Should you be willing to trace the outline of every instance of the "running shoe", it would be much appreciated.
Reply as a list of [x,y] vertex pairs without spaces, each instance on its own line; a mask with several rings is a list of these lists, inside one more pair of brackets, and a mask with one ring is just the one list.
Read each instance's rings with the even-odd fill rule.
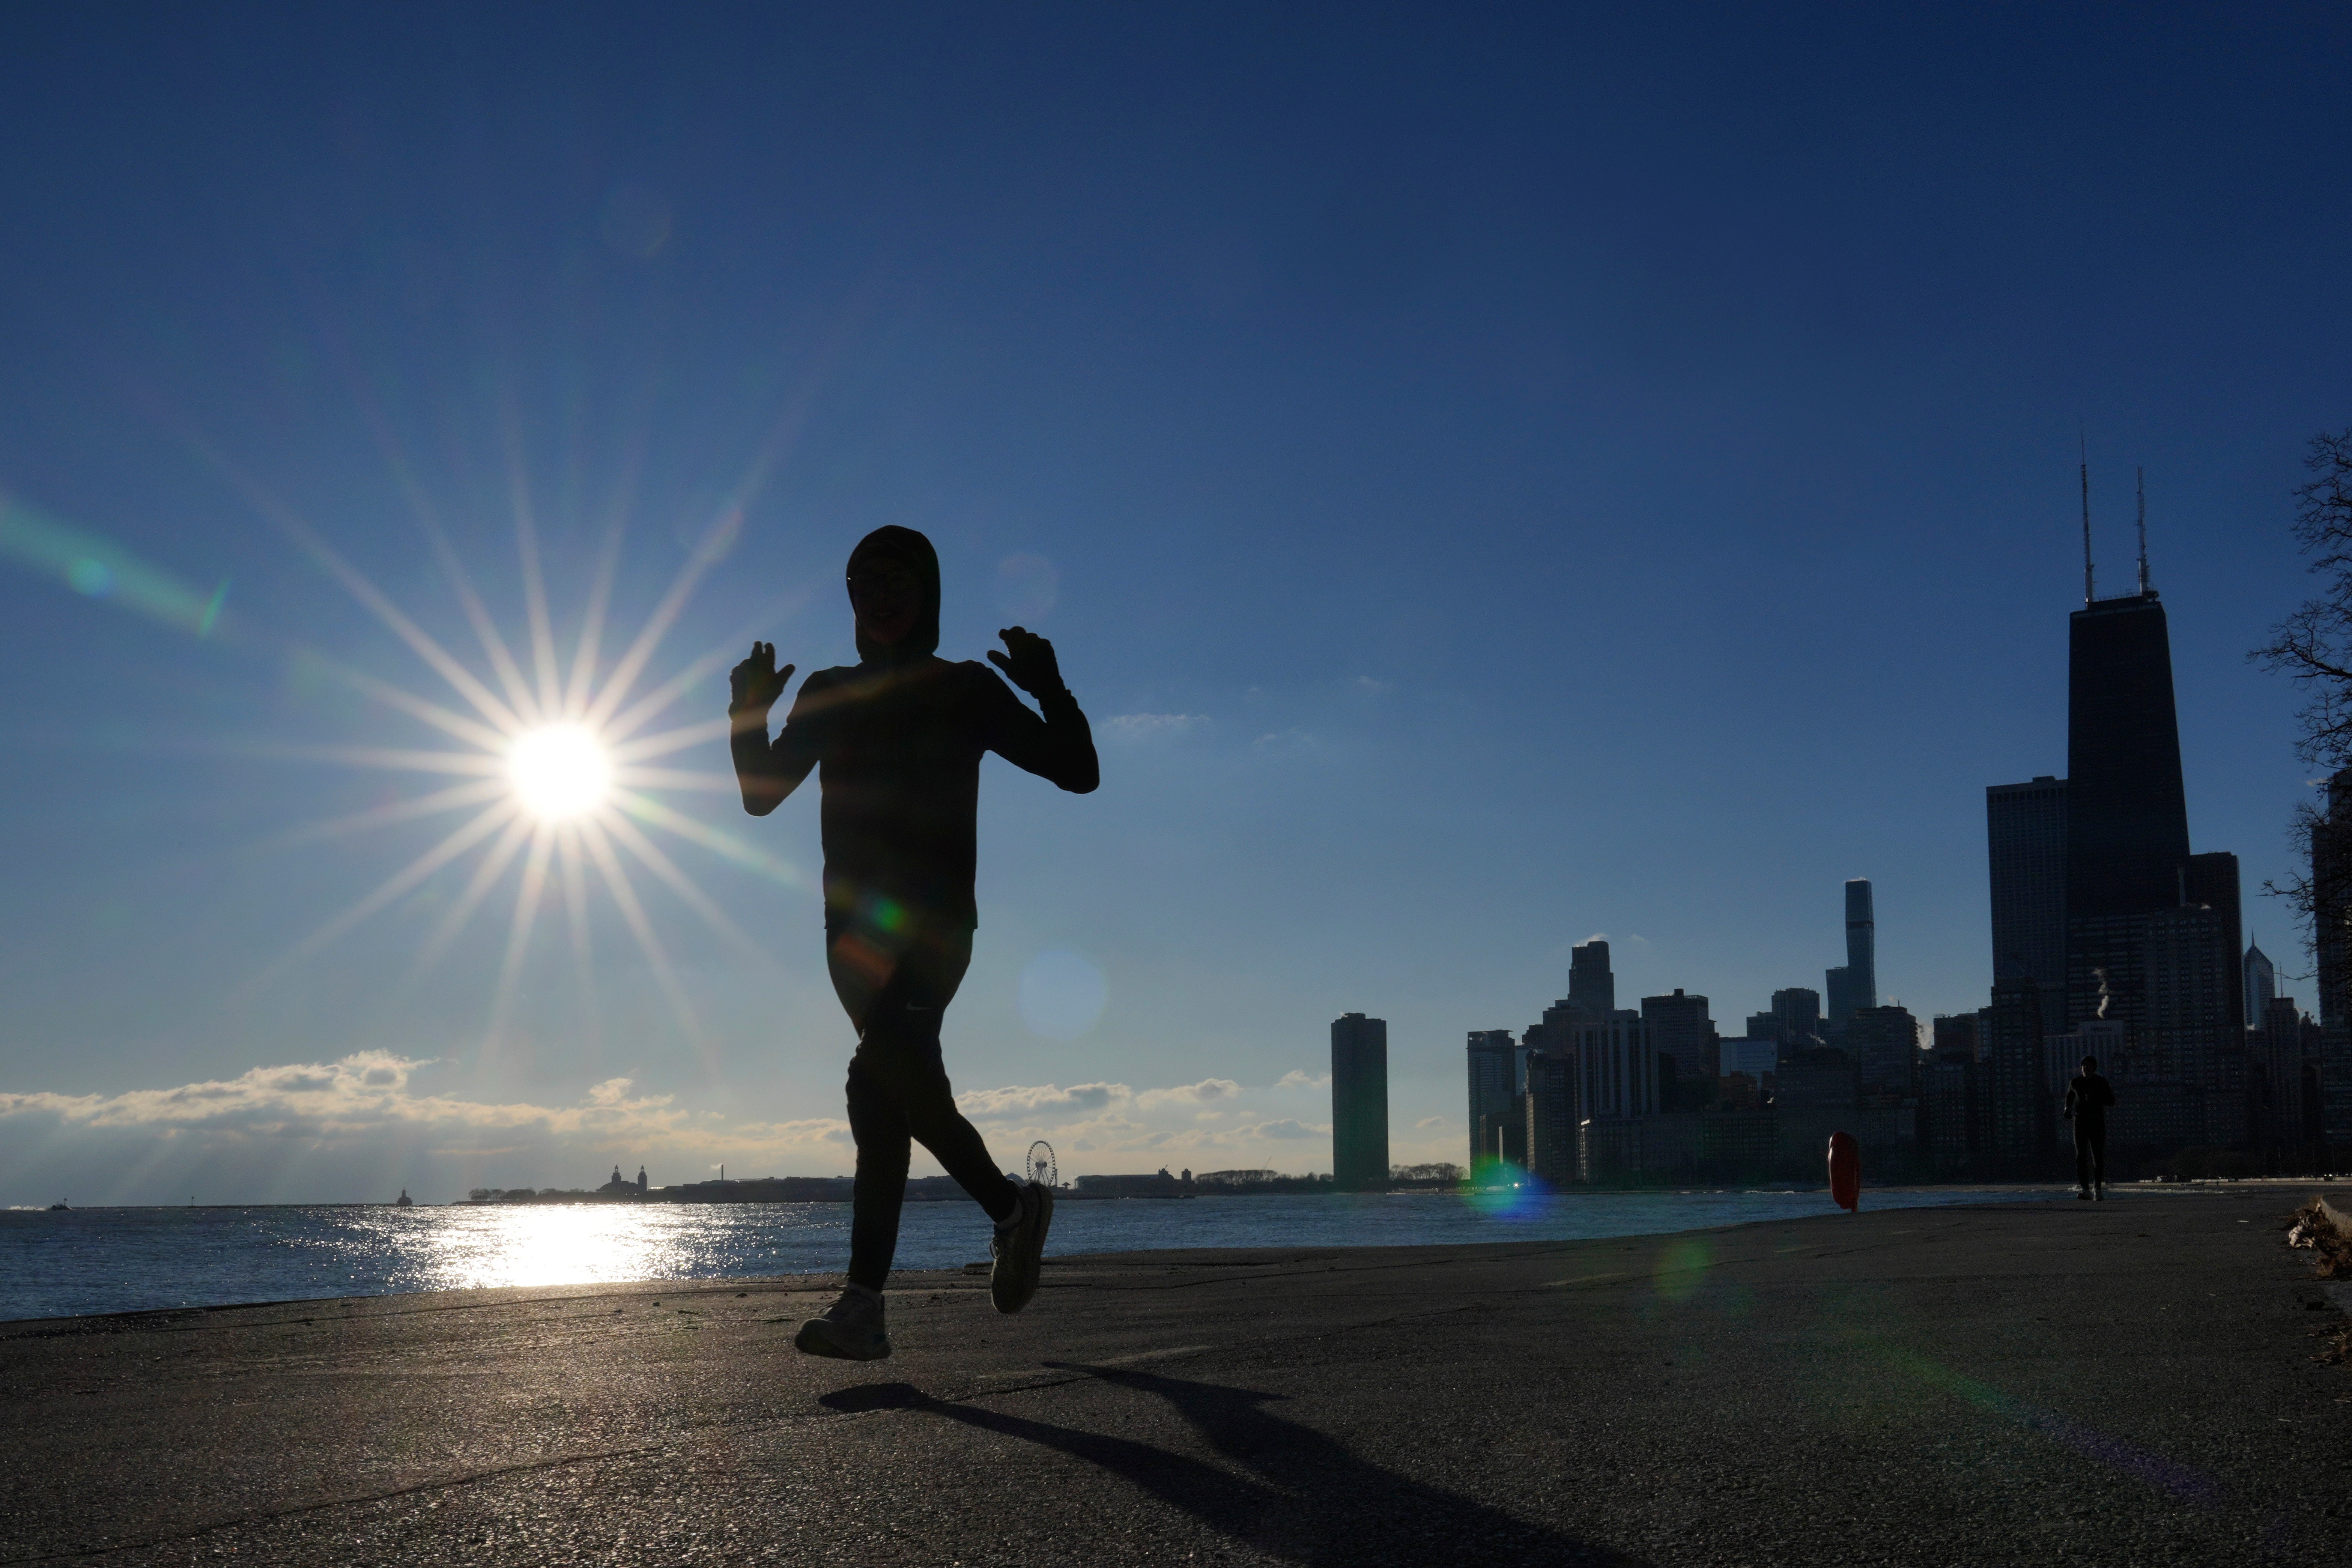
[[997,1312],[1008,1314],[1021,1311],[1038,1289],[1043,1250],[1052,1216],[1053,1198],[1049,1188],[1032,1183],[1017,1189],[1019,1207],[1011,1221],[995,1228],[990,1247],[993,1262],[991,1279],[992,1300]]
[[799,1351],[817,1356],[856,1361],[887,1359],[891,1353],[891,1345],[886,1331],[883,1301],[878,1295],[845,1289],[837,1300],[822,1314],[804,1321],[793,1340]]

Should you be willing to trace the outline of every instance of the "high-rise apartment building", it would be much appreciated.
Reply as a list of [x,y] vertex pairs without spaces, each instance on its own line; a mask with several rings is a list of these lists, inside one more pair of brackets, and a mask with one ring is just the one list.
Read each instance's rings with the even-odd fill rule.
[[1385,1190],[1389,1178],[1389,1144],[1386,1021],[1358,1013],[1348,1013],[1331,1025],[1332,1136],[1334,1183],[1341,1190]]
[[2067,783],[2044,774],[2023,784],[1990,786],[1986,792],[1993,972],[1995,978],[2030,976],[2042,987],[2045,1016],[2054,1025],[2065,1016]]
[[1503,1150],[1481,1144],[1481,1128],[1494,1128],[1516,1110],[1521,1090],[1518,1081],[1518,1047],[1510,1030],[1472,1030],[1467,1035],[1467,1068],[1468,1088],[1467,1126],[1471,1141],[1469,1167],[1474,1173],[1488,1162],[1502,1157]]
[[1970,1054],[1937,1047],[1922,1068],[1921,1108],[1930,1159],[1937,1170],[1948,1171],[1965,1167],[1979,1152],[1980,1109],[1979,1088],[1980,1066]]
[[1859,1008],[1848,1022],[1844,1047],[1859,1067],[1863,1094],[1906,1097],[1916,1095],[1919,1029],[1915,1016],[1900,1005]]
[[1577,1057],[1572,1049],[1540,1049],[1530,1053],[1527,1060],[1526,1129],[1525,1147],[1528,1173],[1546,1182],[1561,1184],[1578,1180],[1578,1127],[1580,1120],[1580,1091]]
[[1991,1153],[2013,1158],[2040,1156],[2050,1147],[2050,1100],[2043,1081],[2042,990],[2029,975],[1997,978],[1992,986],[1990,1005],[1979,1016],[1985,1069],[1981,1095],[1984,1145]]
[[1846,1021],[1862,1003],[1858,984],[1851,968],[1844,964],[1825,969],[1824,973],[1822,1028],[1825,1037],[1842,1041]]
[[1573,1031],[1573,1051],[1578,1084],[1578,1120],[1612,1121],[1652,1115],[1659,1111],[1656,1055],[1647,1025],[1639,1012],[1614,1009],[1601,1018],[1576,1023]]
[[2311,832],[2311,870],[2316,987],[2318,991],[2320,1049],[2314,1074],[2317,1094],[2307,1097],[2307,1106],[2315,1106],[2319,1140],[2333,1147],[2352,1144],[2352,769],[2345,769],[2330,778],[2326,813]]
[[1686,1099],[1696,1100],[1701,1093],[1709,1092],[1720,1072],[1718,1036],[1710,1017],[1708,998],[1676,988],[1670,995],[1643,997],[1641,1005],[1642,1016],[1648,1026],[1652,1047],[1659,1058],[1671,1060],[1679,1092]]
[[1930,1049],[1937,1053],[1963,1055],[1972,1060],[1981,1059],[1978,1014],[1971,1013],[1954,1016],[1937,1015],[1930,1020]]
[[2294,997],[2273,997],[2265,1000],[2261,1026],[2252,1036],[2253,1050],[2260,1071],[2259,1119],[2262,1142],[2277,1147],[2297,1147],[2305,1142],[2305,1070],[2302,1018]]
[[1571,948],[1570,982],[1568,1001],[1596,1016],[1603,1016],[1615,1010],[1614,982],[1608,942],[1596,939]]
[[2221,958],[2230,1012],[2230,1043],[2236,1044],[2234,1030],[2242,1028],[2246,1008],[2242,946],[2241,873],[2237,856],[2225,852],[2208,852],[2191,855],[2182,868],[2180,901],[2184,904],[2202,904],[2214,911],[2220,933],[2230,945]]
[[[1785,1051],[1810,1048],[1822,1044],[1821,995],[1811,989],[1799,987],[1773,992],[1770,1003],[1770,1030],[1780,1041]],[[1756,1020],[1751,1018],[1751,1033]]]

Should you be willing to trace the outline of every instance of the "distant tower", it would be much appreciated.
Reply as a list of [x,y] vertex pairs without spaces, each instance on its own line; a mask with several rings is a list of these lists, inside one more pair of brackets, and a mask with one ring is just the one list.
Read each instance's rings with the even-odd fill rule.
[[2042,774],[2026,783],[1989,786],[1986,793],[1993,973],[1997,979],[2028,977],[2042,990],[2042,1016],[2054,1026],[2065,1018],[2066,938],[2067,780]]
[[1522,1090],[1518,1082],[1518,1048],[1509,1030],[1472,1030],[1467,1037],[1468,1098],[1467,1113],[1471,1169],[1475,1172],[1486,1162],[1497,1158],[1500,1152],[1482,1137],[1482,1127],[1496,1128],[1510,1116]]
[[1875,1007],[1878,1004],[1875,984],[1874,950],[1874,912],[1873,885],[1867,879],[1848,879],[1844,885],[1847,985],[1854,1008]]
[[1332,1022],[1331,1034],[1334,1182],[1340,1190],[1384,1190],[1389,1180],[1386,1021],[1351,1012]]
[[1678,1096],[1688,1096],[1696,1106],[1701,1105],[1720,1074],[1719,1037],[1709,1016],[1709,999],[1703,995],[1689,995],[1678,987],[1669,995],[1643,997],[1641,1012],[1649,1027],[1652,1047],[1659,1058],[1671,1059]]
[[2263,1028],[2268,1016],[2268,1004],[2276,997],[2276,968],[2257,944],[2250,943],[2243,957],[2243,987],[2247,1027]]
[[1784,1058],[1789,1050],[1812,1048],[1821,1045],[1821,994],[1808,988],[1794,987],[1772,993],[1769,1014],[1750,1017],[1750,1035],[1757,1034],[1757,1023],[1769,1018],[1768,1029],[1782,1047]]
[[2099,991],[2094,972],[2105,972],[2119,1016],[2137,1028],[2144,1023],[2147,1001],[2139,973],[2137,919],[2182,903],[2181,876],[2189,847],[2168,627],[2163,605],[2152,593],[2091,602],[2070,617],[2065,915],[2068,994],[2064,1021],[2070,1025],[2097,1016]]
[[1614,980],[1610,965],[1610,951],[1607,940],[1596,939],[1572,947],[1569,1001],[1588,1010],[1598,1018],[1614,1011]]
[[636,1188],[641,1196],[646,1194],[648,1191],[646,1172],[645,1167],[641,1164],[636,1179]]

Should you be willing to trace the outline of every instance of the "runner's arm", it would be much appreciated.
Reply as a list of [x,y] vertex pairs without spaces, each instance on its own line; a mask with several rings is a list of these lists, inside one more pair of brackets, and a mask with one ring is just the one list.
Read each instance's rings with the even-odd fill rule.
[[1067,689],[1059,685],[1034,693],[1044,714],[1042,718],[1019,701],[1003,681],[982,669],[975,682],[984,688],[985,745],[1021,769],[1049,780],[1066,791],[1081,794],[1093,792],[1099,784],[1099,766],[1088,721]]
[[816,715],[824,708],[820,673],[804,680],[782,727],[772,742],[767,733],[768,708],[754,701],[730,707],[730,750],[745,811],[758,817],[770,814],[798,787],[820,758],[822,725]]

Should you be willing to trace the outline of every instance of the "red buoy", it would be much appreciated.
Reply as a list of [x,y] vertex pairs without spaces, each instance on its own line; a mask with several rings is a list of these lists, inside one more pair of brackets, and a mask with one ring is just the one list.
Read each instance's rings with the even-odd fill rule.
[[1827,1156],[1829,1178],[1832,1198],[1840,1206],[1851,1212],[1858,1211],[1860,1190],[1860,1163],[1858,1142],[1850,1133],[1841,1131],[1832,1133],[1829,1139]]

